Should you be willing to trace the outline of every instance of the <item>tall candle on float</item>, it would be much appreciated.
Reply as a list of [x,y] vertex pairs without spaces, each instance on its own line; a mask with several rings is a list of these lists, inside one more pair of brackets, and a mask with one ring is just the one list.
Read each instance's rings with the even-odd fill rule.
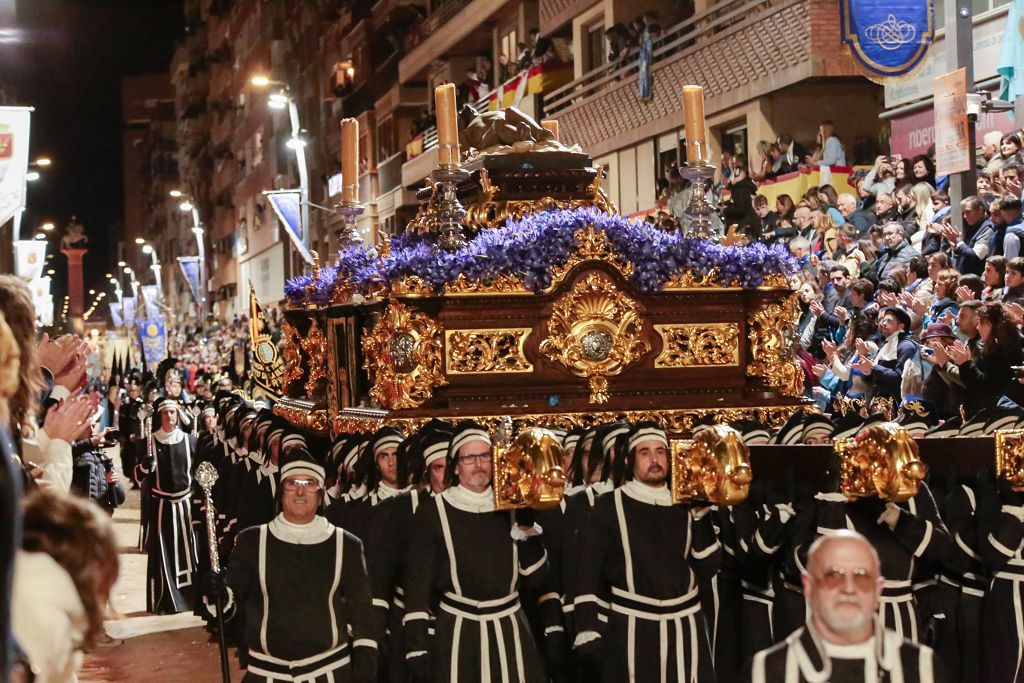
[[454,84],[448,83],[435,87],[435,109],[438,137],[438,163],[443,166],[455,166],[460,164],[460,155],[456,106],[456,88]]
[[359,172],[359,125],[357,120],[353,118],[346,118],[341,121],[342,181],[343,185],[342,192],[342,202],[357,202],[359,194],[358,182]]
[[684,85],[682,92],[684,109],[687,162],[691,164],[708,162],[709,152],[705,132],[705,126],[703,88],[697,85]]

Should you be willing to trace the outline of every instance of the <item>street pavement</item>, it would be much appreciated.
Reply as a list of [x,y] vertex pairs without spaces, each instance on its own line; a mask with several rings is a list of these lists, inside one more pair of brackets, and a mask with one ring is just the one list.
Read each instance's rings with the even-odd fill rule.
[[[222,680],[217,644],[202,627],[202,621],[190,613],[157,617],[146,612],[146,556],[138,551],[140,499],[138,491],[129,491],[126,504],[115,512],[113,520],[120,550],[120,574],[111,594],[110,617],[105,624],[105,631],[111,638],[87,655],[79,680],[84,683],[105,683],[119,681],[144,681],[148,683],[216,683]],[[232,669],[231,681],[240,681],[243,673],[238,667],[233,652],[229,652]]]

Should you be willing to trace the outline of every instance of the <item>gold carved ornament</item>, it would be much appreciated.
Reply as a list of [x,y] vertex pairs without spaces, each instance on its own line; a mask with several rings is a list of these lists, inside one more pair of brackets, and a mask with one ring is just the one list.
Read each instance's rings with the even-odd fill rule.
[[[686,435],[692,432],[694,424],[709,417],[718,423],[728,423],[743,420],[755,420],[774,430],[783,425],[797,409],[808,409],[800,404],[787,406],[771,406],[715,409],[711,408],[676,409],[629,411],[523,413],[512,416],[516,424],[525,426],[538,425],[569,430],[576,428],[588,428],[602,424],[625,421],[632,422],[652,421],[657,423],[669,433],[675,435]],[[432,417],[386,418],[383,424],[397,427],[408,433],[419,431]],[[458,419],[472,419],[494,432],[508,415],[470,415],[460,414]]]
[[301,344],[301,337],[295,328],[286,321],[282,321],[282,334],[284,341],[282,352],[284,363],[284,369],[282,381],[282,392],[285,392],[291,383],[302,378],[304,371],[302,365]]
[[619,290],[607,276],[592,271],[576,282],[570,291],[554,304],[547,326],[548,337],[540,343],[540,351],[550,359],[562,365],[573,374],[587,379],[590,392],[589,403],[599,404],[608,402],[608,376],[616,375],[650,351],[650,345],[641,335],[644,322],[639,305]]
[[363,340],[365,367],[370,373],[373,383],[369,393],[372,399],[380,406],[393,410],[419,407],[430,398],[435,387],[448,384],[442,370],[442,346],[443,328],[438,322],[419,312],[413,311],[400,302],[392,300],[370,334],[366,335]]
[[655,359],[654,364],[656,368],[702,367],[711,366],[734,366],[739,364],[739,326],[735,323],[702,323],[704,324],[680,325],[664,324],[654,326],[655,331],[661,336],[663,343],[662,351]]
[[529,295],[533,294],[526,287],[521,277],[508,274],[501,275],[493,280],[485,281],[471,281],[463,274],[459,274],[455,281],[445,285],[444,292],[445,296],[463,296],[501,294],[516,295]]
[[446,373],[451,375],[481,373],[528,373],[533,371],[533,365],[525,358],[524,345],[531,328],[504,328],[494,329],[446,330]]
[[327,432],[328,422],[327,413],[324,409],[311,410],[304,407],[294,406],[279,403],[272,408],[275,414],[285,419],[292,424],[298,427],[321,433]]
[[493,449],[493,487],[496,509],[501,510],[528,508],[540,510],[558,506],[564,494],[565,474],[562,468],[562,448],[552,431],[538,427],[529,427],[520,432],[512,444],[498,444]]
[[917,444],[905,429],[892,421],[869,426],[860,431],[856,437],[835,440],[832,445],[840,463],[840,491],[847,499],[852,500],[864,497],[877,497],[887,501],[905,502],[917,494],[919,483],[926,475],[926,468],[920,459]]
[[1013,490],[1019,492],[1024,491],[1024,430],[996,430],[995,435],[995,455],[996,459],[995,466],[996,476],[1005,478]]
[[326,377],[327,357],[327,347],[325,335],[314,317],[306,336],[300,340],[301,349],[309,359],[309,365],[307,379],[304,385],[307,396],[313,396],[318,382]]
[[799,317],[799,310],[795,292],[780,303],[767,305],[750,314],[748,321],[748,335],[750,340],[751,356],[747,366],[747,376],[762,378],[771,387],[784,396],[803,396],[804,372],[793,358],[793,344],[791,340],[795,324]]
[[547,291],[551,291],[560,284],[574,267],[586,261],[599,261],[607,263],[615,267],[623,276],[628,278],[632,274],[633,264],[623,260],[608,240],[604,231],[588,227],[577,230],[574,235],[579,247],[562,266],[553,265],[551,269],[552,275],[552,283]]
[[727,425],[714,425],[701,431],[692,439],[671,440],[671,490],[673,503],[704,502],[724,506],[736,505],[747,499],[752,478],[749,449],[743,441],[738,431]]

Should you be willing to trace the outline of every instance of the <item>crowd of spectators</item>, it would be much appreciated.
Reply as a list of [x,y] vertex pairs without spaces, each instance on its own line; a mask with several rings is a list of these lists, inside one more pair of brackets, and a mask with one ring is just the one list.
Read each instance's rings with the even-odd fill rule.
[[[1024,318],[1024,228],[1021,209],[1023,168],[1019,133],[986,136],[979,162],[977,191],[954,208],[946,191],[948,178],[936,177],[934,161],[928,154],[909,159],[880,155],[869,170],[854,173],[849,180],[854,192],[838,194],[832,185],[813,186],[799,198],[783,194],[771,201],[759,193],[756,181],[801,164],[845,164],[843,147],[830,124],[822,124],[815,152],[806,154],[786,136],[765,148],[757,172],[751,172],[742,156],[732,156],[721,188],[731,192],[721,211],[726,224],[739,224],[750,240],[786,244],[801,268],[790,284],[799,292],[798,359],[805,374],[806,395],[830,413],[840,405],[863,412],[893,411],[904,401],[926,406],[932,420],[968,419],[982,410],[1015,409],[1024,404],[1024,387],[1019,380],[1023,358],[1021,329]],[[681,187],[676,169],[670,169],[666,185]],[[963,229],[954,226],[953,210],[961,212]]]

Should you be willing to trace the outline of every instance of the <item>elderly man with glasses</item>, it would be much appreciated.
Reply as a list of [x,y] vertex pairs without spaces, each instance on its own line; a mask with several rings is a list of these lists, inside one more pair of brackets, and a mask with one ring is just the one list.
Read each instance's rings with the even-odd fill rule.
[[810,548],[806,570],[802,574],[803,589],[809,609],[806,623],[782,642],[755,655],[742,679],[754,683],[797,683],[828,680],[832,683],[881,683],[885,681],[902,681],[906,683],[941,682],[947,680],[933,649],[899,637],[895,632],[882,628],[876,616],[884,584],[878,554],[867,538],[854,531],[839,530],[818,538]]
[[376,681],[378,634],[372,633],[371,590],[364,559],[362,542],[349,532],[336,527],[319,515],[324,499],[324,468],[302,447],[290,452],[280,471],[280,512],[272,521],[240,532],[225,576],[214,576],[212,589],[222,591],[225,619],[232,619],[241,609],[244,620],[244,640],[248,650],[248,664],[243,683],[264,683],[288,681]]

